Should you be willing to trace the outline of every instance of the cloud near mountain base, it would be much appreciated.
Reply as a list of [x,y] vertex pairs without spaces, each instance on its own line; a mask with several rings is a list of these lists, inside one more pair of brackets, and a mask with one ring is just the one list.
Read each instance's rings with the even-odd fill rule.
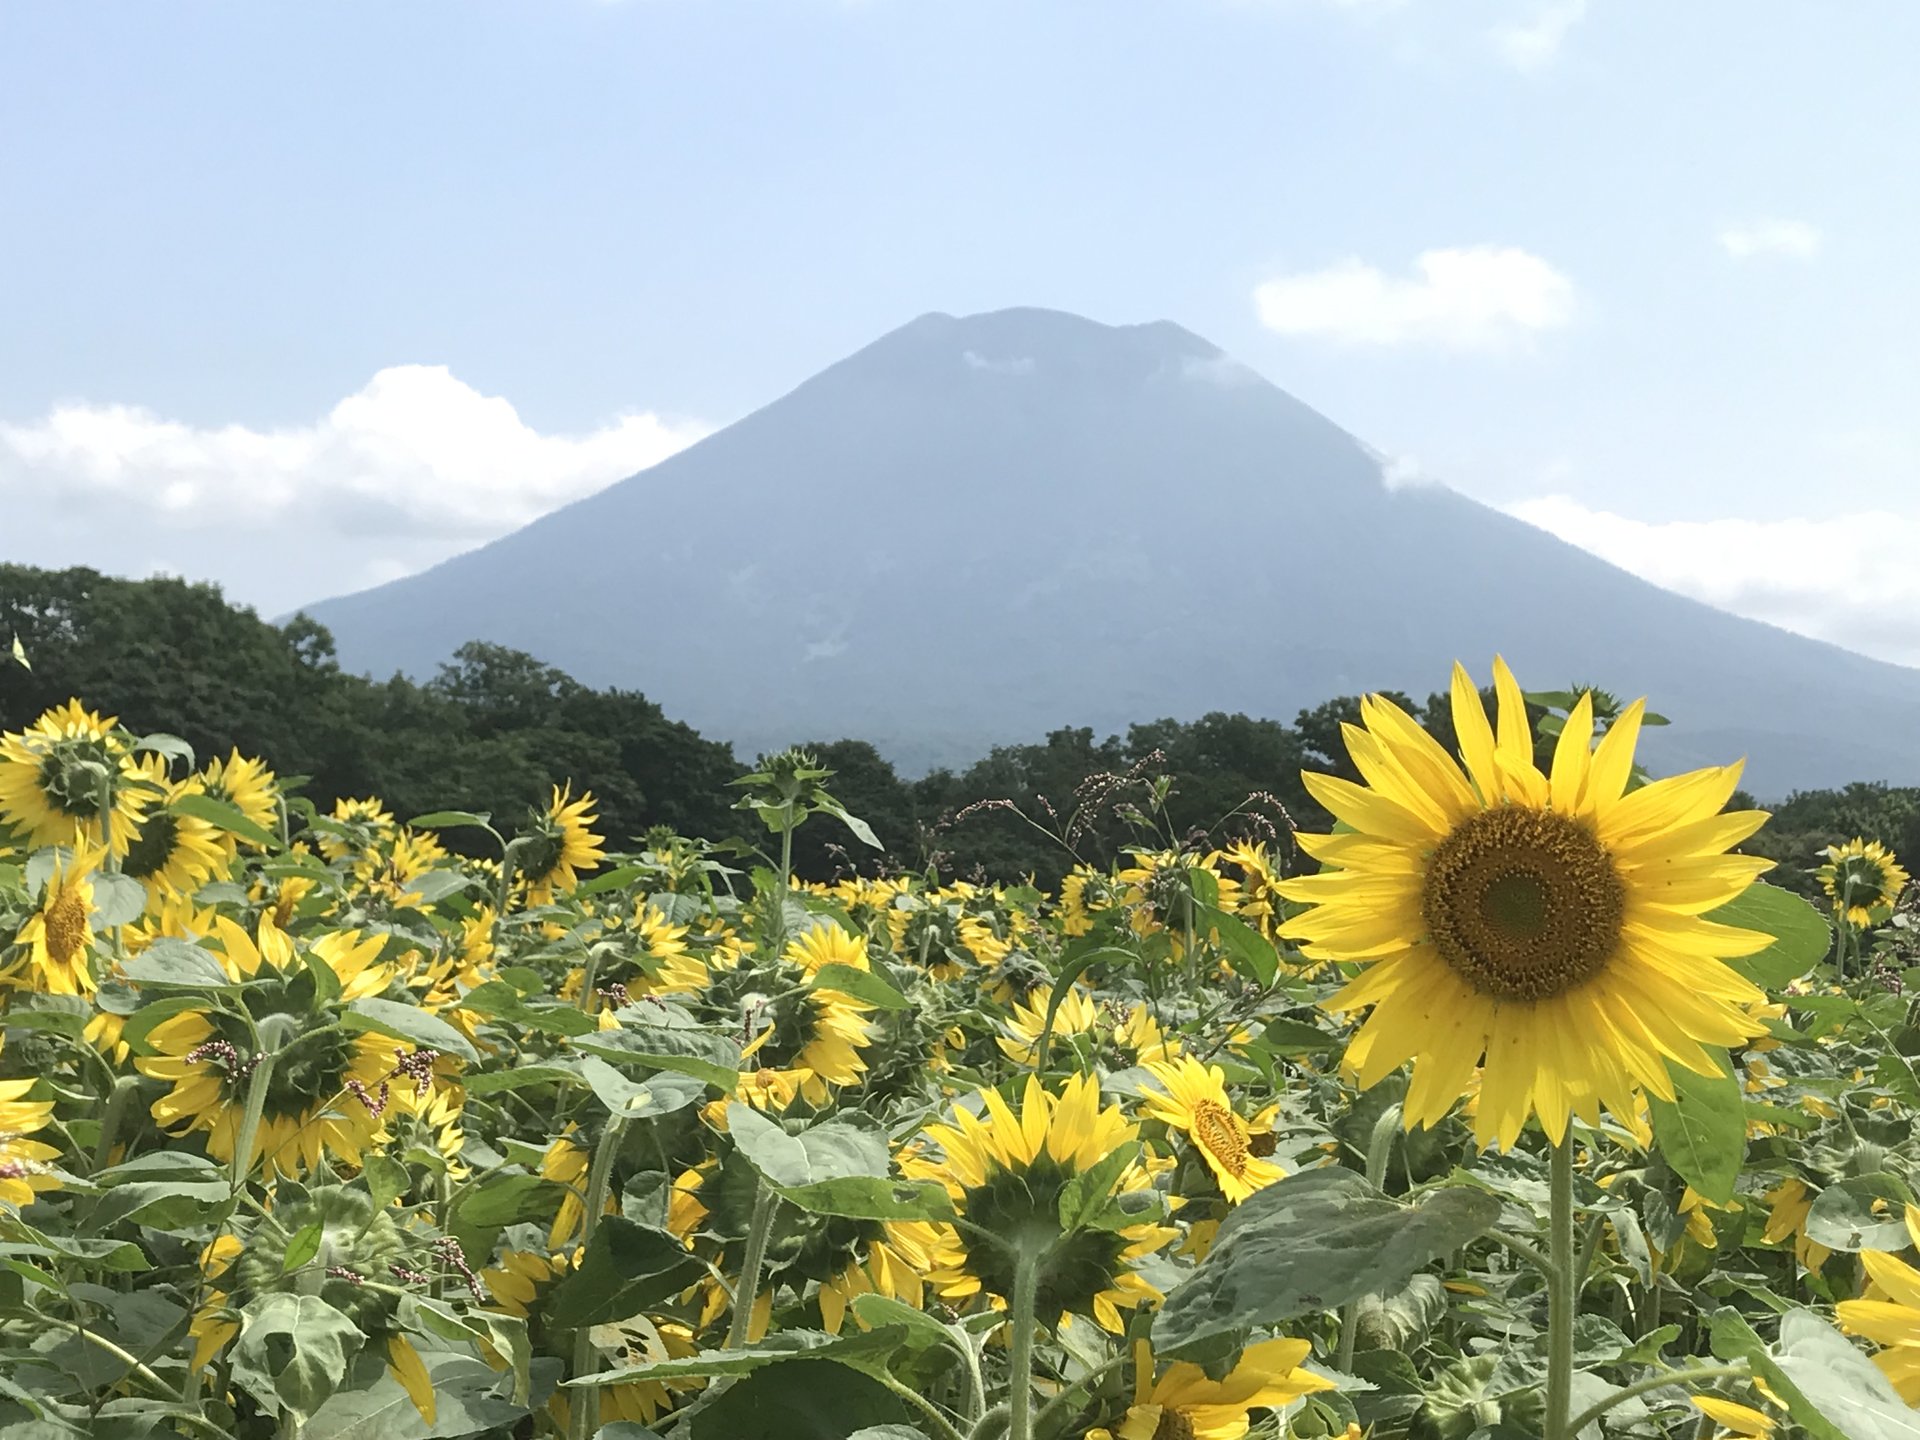
[[114,573],[223,576],[231,597],[273,614],[313,598],[394,578],[491,539],[664,459],[707,433],[710,426],[627,413],[584,435],[543,434],[527,424],[505,398],[483,395],[439,365],[388,366],[312,424],[259,429],[241,425],[195,426],[126,404],[66,403],[27,423],[0,423],[0,498],[36,539],[37,553],[9,557],[46,565],[86,564]]
[[1821,518],[1650,522],[1594,509],[1562,494],[1508,504],[1507,512],[1650,581],[1720,608],[1896,663],[1920,665],[1920,513],[1864,512]]

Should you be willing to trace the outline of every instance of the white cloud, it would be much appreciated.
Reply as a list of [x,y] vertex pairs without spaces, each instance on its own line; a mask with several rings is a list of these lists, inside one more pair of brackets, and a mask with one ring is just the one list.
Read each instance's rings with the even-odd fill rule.
[[1489,33],[1493,44],[1506,63],[1523,72],[1532,73],[1547,68],[1555,62],[1569,33],[1587,15],[1587,0],[1549,0],[1530,20],[1496,27]]
[[1000,359],[989,358],[971,349],[963,351],[963,360],[969,369],[1016,376],[1026,376],[1034,373],[1036,361],[1031,357],[1012,357]]
[[[159,535],[191,575],[231,574],[233,568],[206,560],[210,545],[267,552],[249,579],[231,585],[240,598],[273,610],[425,567],[653,464],[703,436],[708,427],[632,412],[580,435],[544,434],[527,425],[507,399],[482,395],[441,366],[407,365],[386,368],[312,424],[267,429],[190,425],[126,404],[64,403],[37,420],[0,424],[0,499],[44,513],[42,563],[86,563],[131,574],[147,571]],[[141,561],[114,562],[114,546],[120,536],[138,536]],[[98,540],[76,547],[64,542],[77,535]]]
[[1392,277],[1354,258],[1321,270],[1282,277],[1259,285],[1254,296],[1263,324],[1282,334],[1373,345],[1430,344],[1459,349],[1497,349],[1538,332],[1567,325],[1576,309],[1573,283],[1543,259],[1516,247],[1477,246],[1430,250],[1418,256],[1412,278]]
[[1509,513],[1657,584],[1736,613],[1898,663],[1920,666],[1920,569],[1912,558],[1920,552],[1920,512],[1873,511],[1813,518],[1649,522],[1593,509],[1565,495],[1551,495],[1506,506]]
[[1822,232],[1816,227],[1804,221],[1780,219],[1762,219],[1723,227],[1718,236],[1720,245],[1729,255],[1738,260],[1769,256],[1797,259],[1811,259],[1818,253],[1823,242]]

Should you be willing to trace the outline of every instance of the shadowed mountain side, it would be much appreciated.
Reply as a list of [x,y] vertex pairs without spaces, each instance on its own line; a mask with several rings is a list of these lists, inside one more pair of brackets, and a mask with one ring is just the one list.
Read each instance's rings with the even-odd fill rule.
[[1031,739],[1061,724],[1116,729],[1136,720],[1228,710],[1283,718],[1331,696],[1372,688],[1439,689],[1456,654],[1483,677],[1498,647],[1531,686],[1591,683],[1652,698],[1675,726],[1649,735],[1649,758],[1668,768],[1747,752],[1761,794],[1863,778],[1920,780],[1920,674],[1737,618],[1654,587],[1529,526],[1439,487],[1388,489],[1377,462],[1356,439],[1190,333],[1168,323],[1112,328],[1052,311],[1017,310],[960,319],[926,315],[809,380],[787,396],[643,473],[420,575],[313,606],[351,669],[422,674],[473,637],[526,649],[589,684],[637,687],[699,729],[751,752],[812,734],[868,737],[906,769],[971,760],[993,743]]

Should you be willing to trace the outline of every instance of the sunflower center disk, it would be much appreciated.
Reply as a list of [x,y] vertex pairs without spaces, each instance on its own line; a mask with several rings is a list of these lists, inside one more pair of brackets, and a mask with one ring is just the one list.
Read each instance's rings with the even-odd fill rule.
[[44,932],[49,955],[58,965],[69,965],[82,952],[88,939],[89,910],[86,902],[76,890],[66,889],[61,892],[49,908],[44,918]]
[[1192,1129],[1194,1135],[1222,1166],[1237,1176],[1243,1174],[1248,1160],[1248,1150],[1227,1110],[1212,1099],[1201,1099],[1193,1106]]
[[1192,1420],[1184,1411],[1169,1408],[1163,1410],[1153,1433],[1153,1440],[1196,1440],[1196,1431]]
[[1624,916],[1625,888],[1604,848],[1586,826],[1550,811],[1512,805],[1480,813],[1457,826],[1441,843],[1428,863],[1421,908],[1433,943],[1450,966],[1481,993],[1500,1000],[1543,1001],[1565,992],[1601,973],[1616,950]]

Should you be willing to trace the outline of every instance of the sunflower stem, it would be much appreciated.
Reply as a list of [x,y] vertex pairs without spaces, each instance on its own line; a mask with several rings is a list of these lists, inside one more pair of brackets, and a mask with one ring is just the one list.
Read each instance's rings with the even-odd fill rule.
[[[1403,1110],[1398,1102],[1386,1108],[1376,1120],[1370,1133],[1365,1163],[1365,1174],[1369,1184],[1377,1188],[1382,1187],[1390,1161],[1394,1137],[1400,1126]],[[1340,1335],[1335,1366],[1344,1372],[1350,1369],[1357,1344],[1357,1321],[1360,1296],[1342,1308]]]
[[1008,1440],[1033,1440],[1032,1377],[1034,1344],[1037,1327],[1037,1289],[1040,1257],[1023,1248],[1016,1261],[1009,1315],[1011,1330],[1009,1350],[1010,1375]]
[[89,1172],[97,1172],[107,1167],[123,1120],[132,1102],[137,1098],[139,1083],[138,1076],[121,1076],[114,1080],[100,1123],[100,1129]]
[[[590,1169],[581,1232],[580,1253],[583,1264],[603,1210],[610,1185],[611,1170],[624,1125],[624,1117],[615,1114],[610,1116],[595,1151]],[[593,1387],[581,1387],[569,1406],[569,1429],[571,1440],[587,1440],[599,1426],[599,1390]],[[590,1327],[582,1325],[575,1332],[571,1376],[576,1379],[589,1375],[598,1368],[593,1351]]]
[[1569,1132],[1551,1147],[1549,1239],[1547,1285],[1549,1315],[1545,1428],[1546,1440],[1573,1440],[1578,1428],[1569,1424],[1573,1367],[1573,1330],[1578,1298],[1575,1275],[1576,1255],[1573,1222],[1573,1179],[1572,1138]]
[[734,1294],[734,1311],[724,1348],[730,1350],[743,1347],[749,1340],[753,1312],[756,1306],[762,1269],[773,1220],[779,1201],[778,1196],[764,1178],[758,1178],[742,1264],[742,1273]]

